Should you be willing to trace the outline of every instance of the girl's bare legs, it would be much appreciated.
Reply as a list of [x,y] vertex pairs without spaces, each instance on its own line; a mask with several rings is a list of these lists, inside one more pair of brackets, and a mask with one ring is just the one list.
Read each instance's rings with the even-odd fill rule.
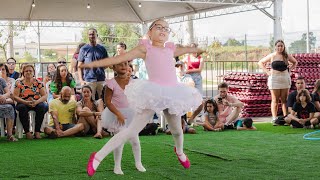
[[280,91],[280,95],[282,108],[283,116],[286,116],[288,113],[286,103],[287,105],[287,101],[289,89],[281,89]]
[[96,170],[100,163],[109,153],[113,151],[121,145],[125,143],[125,142],[133,137],[138,136],[139,133],[146,125],[153,116],[155,112],[151,110],[144,110],[140,113],[136,113],[132,122],[127,129],[125,129],[121,131],[113,137],[97,152],[93,161],[93,166],[94,170]]
[[273,121],[276,119],[278,111],[278,103],[280,96],[280,91],[281,93],[280,89],[274,89],[270,90],[271,92],[271,99],[272,97],[271,104],[271,110]]

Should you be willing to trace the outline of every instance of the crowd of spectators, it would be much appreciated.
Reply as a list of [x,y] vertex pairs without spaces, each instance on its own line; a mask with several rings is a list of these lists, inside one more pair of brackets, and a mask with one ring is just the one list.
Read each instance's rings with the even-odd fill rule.
[[[118,123],[123,123],[126,119],[121,113],[121,106],[115,106],[117,93],[124,91],[125,86],[134,79],[148,79],[146,68],[143,59],[128,59],[128,64],[124,66],[119,65],[115,71],[115,81],[106,80],[105,68],[83,69],[77,67],[84,63],[89,63],[109,56],[107,50],[101,45],[97,43],[97,31],[93,28],[88,29],[89,44],[80,43],[69,66],[65,58],[59,58],[56,63],[47,64],[47,72],[42,81],[36,78],[36,73],[33,65],[25,63],[21,64],[20,72],[15,71],[17,61],[13,58],[8,58],[6,64],[0,64],[0,117],[5,119],[7,139],[11,141],[18,141],[14,136],[15,125],[18,117],[23,127],[26,139],[41,139],[41,129],[50,138],[90,135],[99,139],[117,133],[105,127],[111,127],[103,122],[101,117],[105,109],[110,109]],[[198,115],[202,115],[202,121],[196,123],[206,131],[222,131],[226,129],[249,130],[256,130],[251,118],[238,118],[244,104],[235,97],[228,93],[228,84],[224,82],[218,85],[218,94],[214,97],[204,99],[202,105],[198,107],[188,119],[186,114],[181,117],[181,127],[184,133],[196,134],[196,130],[190,126]],[[317,81],[311,94],[305,88],[305,82],[303,77],[298,77],[295,84],[296,90],[290,93],[286,101],[287,103],[288,115],[283,117],[283,124],[298,128],[304,127],[313,128],[319,124],[320,110],[319,98],[320,94],[320,80]],[[188,54],[180,61],[177,56],[175,64],[178,82],[196,88],[202,93],[202,80],[201,73],[203,65],[202,57],[196,54]],[[151,122],[141,131],[140,135],[157,134],[158,122]],[[127,45],[122,42],[117,45],[117,52],[114,56],[126,53]],[[29,111],[35,112],[34,129],[30,127]],[[44,120],[46,112],[50,115],[49,123]],[[170,130],[167,126],[163,131],[170,135]],[[154,119],[158,118],[159,114],[155,114]],[[273,121],[274,125],[281,125],[278,123]]]

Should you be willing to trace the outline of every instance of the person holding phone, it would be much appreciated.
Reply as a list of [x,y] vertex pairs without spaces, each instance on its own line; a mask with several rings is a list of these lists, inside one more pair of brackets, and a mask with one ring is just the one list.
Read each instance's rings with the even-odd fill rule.
[[[237,119],[238,118],[243,106],[243,103],[233,96],[228,94],[228,84],[224,82],[223,82],[218,85],[218,95],[215,96],[214,99],[218,106],[218,112],[219,116],[218,117],[220,121],[221,122],[225,124],[225,128],[231,127],[232,125],[232,129],[234,123]],[[193,113],[189,120],[188,121],[189,123],[193,122],[195,118],[202,110],[204,106],[205,101],[203,101],[202,105],[197,108]]]
[[234,123],[237,119],[238,118],[244,104],[235,97],[229,94],[228,93],[228,84],[224,82],[218,85],[218,95],[215,96],[214,99],[217,103],[218,107],[218,115],[219,120],[225,124],[225,126],[228,126],[234,124]]

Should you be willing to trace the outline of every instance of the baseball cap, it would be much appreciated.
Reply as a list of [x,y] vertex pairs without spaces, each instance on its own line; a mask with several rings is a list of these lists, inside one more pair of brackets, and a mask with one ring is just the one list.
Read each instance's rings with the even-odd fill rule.
[[185,64],[181,61],[177,61],[175,65],[175,67],[180,66],[178,65],[182,65]]

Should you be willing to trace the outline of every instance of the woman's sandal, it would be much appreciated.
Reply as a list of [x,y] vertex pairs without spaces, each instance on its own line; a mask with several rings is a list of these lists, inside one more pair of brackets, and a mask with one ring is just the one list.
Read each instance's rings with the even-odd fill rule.
[[7,137],[7,140],[11,142],[15,142],[19,140],[17,139],[12,135],[9,137]]

